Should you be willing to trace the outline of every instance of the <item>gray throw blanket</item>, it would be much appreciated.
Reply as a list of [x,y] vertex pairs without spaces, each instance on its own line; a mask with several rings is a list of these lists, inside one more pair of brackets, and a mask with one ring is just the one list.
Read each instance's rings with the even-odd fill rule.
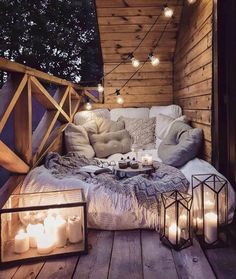
[[61,156],[56,153],[49,153],[45,160],[45,167],[50,170],[51,174],[58,179],[61,179],[66,176],[73,176],[92,184],[96,185],[100,190],[105,191],[111,195],[119,194],[127,196],[127,197],[135,195],[139,205],[144,207],[150,211],[157,212],[159,208],[160,193],[175,190],[183,192],[187,192],[189,184],[187,179],[179,169],[157,162],[155,162],[155,170],[150,176],[142,174],[130,178],[118,179],[113,173],[102,173],[95,176],[90,176],[90,174],[80,171],[80,168],[87,165],[98,165],[99,161],[95,159],[90,160],[80,156],[75,153],[69,153],[65,156]]

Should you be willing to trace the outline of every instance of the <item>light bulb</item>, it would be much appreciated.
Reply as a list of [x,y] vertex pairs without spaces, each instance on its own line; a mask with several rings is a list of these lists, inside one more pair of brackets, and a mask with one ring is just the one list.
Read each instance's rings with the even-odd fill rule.
[[103,84],[98,84],[98,85],[97,89],[99,93],[103,93],[104,89],[105,88],[101,85]]
[[158,57],[154,56],[153,54],[149,54],[149,56],[148,56],[151,62],[152,66],[156,66],[159,65],[160,61]]
[[188,0],[189,5],[190,4],[194,4],[197,0]]
[[131,59],[133,67],[137,68],[137,66],[138,68],[140,64],[139,60],[134,57],[131,58]]
[[89,102],[87,102],[85,106],[86,110],[91,110],[92,108],[92,104]]
[[124,103],[124,98],[120,95],[119,94],[116,98],[117,103],[121,105]]
[[164,9],[164,16],[169,18],[172,17],[174,12],[173,13],[173,9],[172,9],[167,6],[165,6]]

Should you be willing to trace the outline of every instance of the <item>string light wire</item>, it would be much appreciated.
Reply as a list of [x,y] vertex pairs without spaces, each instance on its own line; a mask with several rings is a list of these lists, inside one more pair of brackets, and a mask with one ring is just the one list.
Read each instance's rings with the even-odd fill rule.
[[[144,66],[149,60],[149,56],[143,63],[130,77],[119,89],[116,89],[119,91],[125,87],[128,83],[137,73],[141,71],[141,70]],[[157,48],[167,28],[169,23],[171,22],[172,18],[169,20],[168,20],[164,28],[163,29],[162,33],[161,33],[159,38],[158,38],[157,42],[154,46],[154,48],[152,52],[154,52]],[[113,94],[109,94],[109,95],[113,95],[114,93]]]

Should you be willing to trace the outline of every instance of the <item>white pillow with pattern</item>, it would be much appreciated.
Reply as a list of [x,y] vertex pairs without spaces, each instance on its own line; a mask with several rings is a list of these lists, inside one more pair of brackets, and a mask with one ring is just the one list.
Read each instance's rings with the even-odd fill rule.
[[135,118],[121,117],[117,120],[123,120],[125,123],[125,128],[129,133],[132,139],[132,143],[136,146],[141,148],[146,145],[150,143],[154,143],[155,135],[155,129],[156,119],[155,117],[147,119],[139,118]]

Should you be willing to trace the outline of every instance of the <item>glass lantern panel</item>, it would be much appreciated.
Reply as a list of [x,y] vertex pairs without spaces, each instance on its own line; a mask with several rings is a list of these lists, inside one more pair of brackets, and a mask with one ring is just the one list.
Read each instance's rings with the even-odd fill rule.
[[228,208],[227,193],[227,189],[226,184],[221,190],[218,195],[219,210],[218,215],[219,213],[219,224],[224,225],[226,225],[228,222]]
[[193,226],[197,234],[203,233],[202,232],[203,226],[203,222],[202,197],[201,192],[202,194],[202,189],[201,191],[202,185],[201,185],[197,187],[193,190]]
[[189,217],[190,211],[188,211],[186,207],[184,207],[180,202],[179,204],[179,208],[178,225],[179,229],[180,227],[181,235],[181,240],[188,240],[189,238],[190,229],[189,222]]
[[16,211],[9,213],[1,213],[1,261],[4,262],[14,261],[44,256],[85,251],[85,239],[84,206],[72,206],[74,207],[69,207],[49,209]]
[[26,193],[11,195],[7,202],[4,206],[3,209],[15,207],[13,208],[19,208],[23,207],[23,208],[36,206],[37,205],[43,206],[58,205],[65,205],[69,203],[74,203],[85,202],[82,190],[80,189],[76,189],[74,190],[52,191],[53,192]]
[[[173,203],[172,201],[172,205],[167,208],[166,209],[166,217],[165,215],[166,221],[166,227],[165,232],[166,230],[166,236],[170,242],[174,245],[177,245],[179,241],[180,235],[180,231],[178,227],[177,226],[177,218],[176,203]],[[176,241],[177,239],[177,243]]]

